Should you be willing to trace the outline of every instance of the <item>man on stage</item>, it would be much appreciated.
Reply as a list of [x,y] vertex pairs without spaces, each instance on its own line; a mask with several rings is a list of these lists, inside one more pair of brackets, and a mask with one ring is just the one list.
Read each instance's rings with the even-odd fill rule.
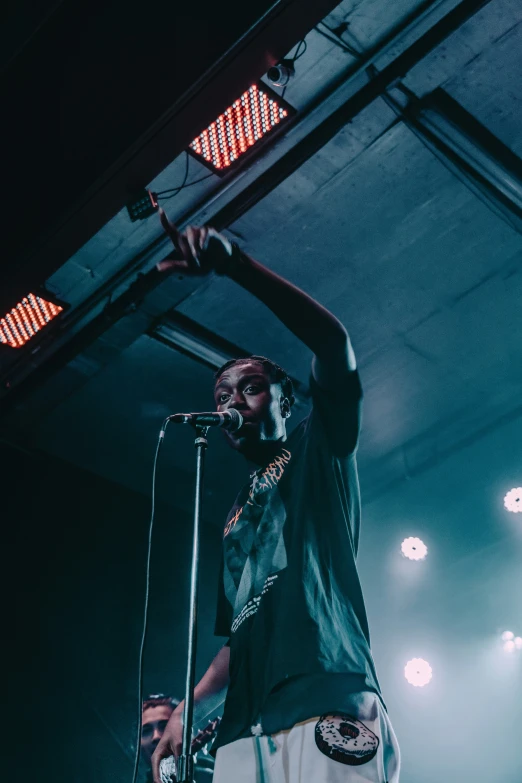
[[[278,365],[259,355],[229,362],[216,373],[214,395],[217,410],[238,409],[245,421],[238,433],[226,433],[229,445],[257,467],[235,500],[224,527],[222,575],[219,586],[216,634],[228,639],[195,689],[195,718],[197,722],[214,710],[220,695],[228,687],[222,723],[214,747],[217,751],[213,783],[398,783],[400,752],[382,699],[370,649],[368,626],[356,565],[360,520],[360,500],[355,455],[358,441],[362,393],[352,346],[343,324],[311,297],[245,254],[213,229],[190,227],[181,235],[161,212],[162,223],[177,252],[158,266],[193,275],[225,274],[260,300],[314,353],[311,378],[312,410],[288,438],[285,429],[294,401],[291,379]],[[174,711],[152,759],[155,783],[160,783],[159,762],[164,757],[181,753],[183,702]]]
[[148,773],[147,780],[152,780],[152,772],[150,771],[151,759],[154,752],[161,738],[175,707],[179,705],[179,700],[163,694],[155,694],[149,696],[143,701],[142,708],[141,749],[141,753],[142,759],[147,767]]

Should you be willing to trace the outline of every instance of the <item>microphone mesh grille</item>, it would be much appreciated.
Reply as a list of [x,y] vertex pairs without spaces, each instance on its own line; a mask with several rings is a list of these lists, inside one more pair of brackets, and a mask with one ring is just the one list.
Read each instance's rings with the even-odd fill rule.
[[243,423],[243,418],[241,414],[236,409],[232,408],[228,410],[229,416],[230,414],[231,423],[229,427],[228,426],[229,431],[235,432],[240,429]]

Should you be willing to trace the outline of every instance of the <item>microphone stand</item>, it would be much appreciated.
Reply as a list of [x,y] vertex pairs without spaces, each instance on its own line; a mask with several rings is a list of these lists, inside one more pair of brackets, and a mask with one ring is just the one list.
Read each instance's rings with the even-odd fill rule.
[[191,750],[194,703],[195,671],[197,639],[197,617],[200,537],[200,521],[203,492],[203,478],[205,454],[208,444],[207,437],[208,427],[195,425],[196,436],[194,445],[196,449],[196,477],[194,511],[190,591],[190,600],[187,663],[183,724],[182,753],[178,760],[178,770],[177,779],[178,783],[194,783],[194,760]]

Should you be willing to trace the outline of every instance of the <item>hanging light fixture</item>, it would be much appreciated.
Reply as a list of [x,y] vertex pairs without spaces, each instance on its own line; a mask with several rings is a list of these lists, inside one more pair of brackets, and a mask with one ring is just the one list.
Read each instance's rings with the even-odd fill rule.
[[47,299],[30,292],[0,319],[0,342],[14,348],[21,348],[32,339],[64,310],[64,307]]
[[254,84],[244,93],[190,143],[189,150],[197,159],[218,175],[223,175],[241,158],[254,147],[271,135],[280,125],[288,120],[295,110],[278,95],[264,84]]

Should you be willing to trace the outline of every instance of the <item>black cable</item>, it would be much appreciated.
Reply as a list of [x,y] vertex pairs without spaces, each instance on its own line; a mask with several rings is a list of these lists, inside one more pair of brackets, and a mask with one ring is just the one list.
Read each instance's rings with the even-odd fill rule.
[[165,193],[169,193],[173,191],[179,192],[186,184],[188,176],[189,170],[189,164],[190,158],[188,152],[186,152],[185,165],[185,170],[183,180],[180,186],[162,191],[155,194],[157,195],[161,195]]
[[[289,58],[287,58],[293,62],[295,62],[301,57],[305,54],[308,45],[306,39],[302,39],[297,45],[296,52],[294,56]],[[304,44],[304,48],[302,52],[299,52],[300,48],[302,44]]]
[[136,783],[139,767],[139,761],[141,741],[142,721],[143,685],[143,671],[144,651],[147,633],[149,600],[150,590],[150,574],[151,552],[152,536],[155,512],[156,477],[158,458],[161,446],[163,442],[166,428],[169,420],[166,418],[163,423],[159,436],[153,463],[152,482],[151,513],[149,527],[146,560],[145,597],[144,604],[143,623],[138,662],[138,722],[134,768],[132,783]]
[[[155,195],[165,200],[167,200],[173,197],[179,193],[183,189],[185,189],[191,186],[199,183],[213,176],[214,176],[212,172],[210,174],[188,183],[182,186],[168,190],[162,191]],[[165,196],[165,194],[170,194],[172,195]]]
[[183,181],[181,187],[182,188],[184,187],[187,181],[189,172],[189,168],[190,158],[188,152],[186,152],[185,171]]
[[[294,56],[286,58],[285,61],[291,63],[292,65],[301,57],[305,54],[308,45],[306,39],[302,39],[302,40],[298,42]],[[284,98],[285,93],[288,85],[284,85],[280,94],[281,98]],[[302,52],[300,52],[300,48],[304,43],[304,47]]]

